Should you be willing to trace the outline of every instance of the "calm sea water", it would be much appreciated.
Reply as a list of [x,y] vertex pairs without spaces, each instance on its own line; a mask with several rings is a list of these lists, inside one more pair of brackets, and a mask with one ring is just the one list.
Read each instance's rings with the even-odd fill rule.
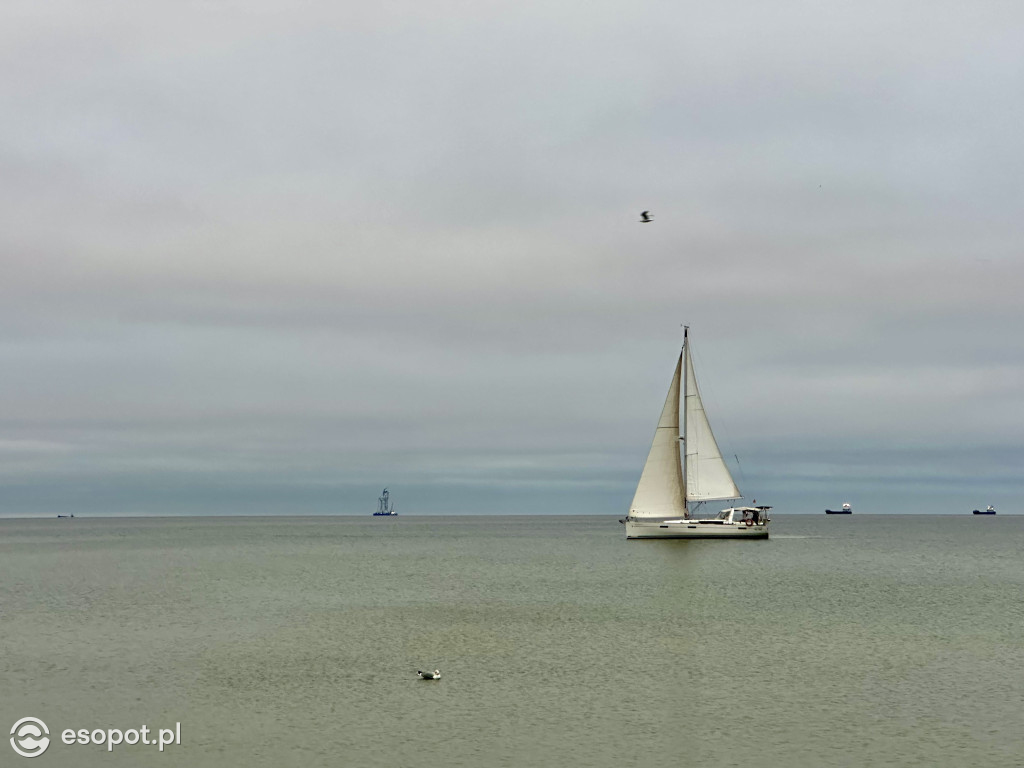
[[[47,722],[53,742],[37,764],[56,766],[736,766],[1024,766],[1024,517],[776,516],[768,541],[627,541],[616,519],[600,517],[201,518],[0,520],[0,728],[31,715]],[[171,728],[180,721],[182,741],[160,754],[154,746],[66,746],[59,739],[65,728]],[[416,680],[417,668],[442,669],[439,683]],[[5,742],[0,765],[24,763]]]

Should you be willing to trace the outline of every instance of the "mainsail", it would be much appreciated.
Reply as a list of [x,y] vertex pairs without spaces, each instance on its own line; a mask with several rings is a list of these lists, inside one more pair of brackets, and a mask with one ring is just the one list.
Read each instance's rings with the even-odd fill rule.
[[[649,453],[630,508],[630,516],[639,519],[663,519],[689,517],[685,503],[740,498],[740,493],[719,450],[700,397],[687,338],[679,358]],[[683,403],[683,430],[680,429],[680,399]],[[684,444],[685,455],[681,455],[680,442]]]
[[688,341],[684,350],[686,374],[684,423],[685,427],[685,497],[687,502],[732,499],[742,497],[721,454],[704,409],[697,384]]

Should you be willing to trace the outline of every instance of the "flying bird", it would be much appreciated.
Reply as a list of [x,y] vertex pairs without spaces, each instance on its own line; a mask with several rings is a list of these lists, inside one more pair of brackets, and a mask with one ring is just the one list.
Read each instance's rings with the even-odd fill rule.
[[417,675],[418,675],[420,679],[429,680],[435,680],[441,678],[440,670],[436,669],[432,672],[417,671]]
[[649,215],[649,211],[644,210],[641,215],[640,223],[649,223],[653,221],[653,218]]

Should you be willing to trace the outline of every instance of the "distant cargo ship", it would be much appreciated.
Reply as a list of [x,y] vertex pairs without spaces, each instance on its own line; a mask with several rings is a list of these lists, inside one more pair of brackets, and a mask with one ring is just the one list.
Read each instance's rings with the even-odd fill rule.
[[825,512],[827,514],[852,514],[852,508],[850,504],[846,503],[847,504],[843,504],[841,510],[836,510],[826,509]]
[[993,506],[989,505],[984,511],[978,510],[977,509],[973,510],[973,515],[995,515],[996,511]]

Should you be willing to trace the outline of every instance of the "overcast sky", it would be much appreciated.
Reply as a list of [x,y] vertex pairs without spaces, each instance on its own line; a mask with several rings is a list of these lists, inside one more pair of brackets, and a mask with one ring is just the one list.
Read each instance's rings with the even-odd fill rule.
[[1018,2],[563,2],[559,0],[319,2],[7,0],[0,16],[0,514],[368,514],[386,484],[400,513],[624,513],[632,497],[675,364],[683,322],[690,325],[705,406],[742,491],[781,512],[816,512],[850,501],[861,512],[964,512],[993,503],[1001,512],[1024,511],[1024,129],[1024,7]]

